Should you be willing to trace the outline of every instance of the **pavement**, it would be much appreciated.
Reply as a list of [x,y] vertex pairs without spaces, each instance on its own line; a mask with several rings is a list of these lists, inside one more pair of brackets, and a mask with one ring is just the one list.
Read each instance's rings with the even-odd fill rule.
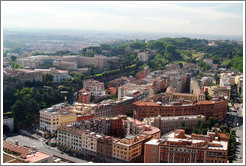
[[[240,140],[239,141],[240,143],[236,145],[236,150],[235,154],[236,156],[234,161],[232,162],[237,163],[242,163],[243,161],[244,156],[243,153],[243,146],[244,148],[243,139],[244,141],[243,136],[243,131],[244,133],[243,124],[243,112],[242,105],[239,105],[239,108],[237,114],[237,124],[238,122],[239,126],[235,127],[236,133],[236,138]],[[242,159],[238,159],[239,155],[243,158]]]
[[77,163],[88,163],[88,161],[77,158],[69,155],[65,153],[63,154],[61,154],[61,151],[60,151],[56,148],[48,146],[43,142],[42,141],[41,139],[39,140],[32,139],[26,136],[16,134],[12,133],[5,139],[8,141],[12,143],[15,143],[16,140],[18,140],[19,145],[24,146],[24,145],[30,147],[36,146],[37,150],[42,151],[51,155],[55,155],[57,157],[61,158]]

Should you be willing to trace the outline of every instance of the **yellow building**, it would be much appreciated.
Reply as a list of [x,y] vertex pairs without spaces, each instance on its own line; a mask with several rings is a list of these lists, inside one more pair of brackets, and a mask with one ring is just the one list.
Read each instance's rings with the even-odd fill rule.
[[238,84],[239,78],[243,77],[243,74],[239,75],[236,75],[235,78],[235,84]]
[[59,125],[65,125],[71,123],[76,122],[77,115],[75,113],[69,112],[61,112],[59,116]]
[[139,135],[129,135],[124,138],[116,142],[113,142],[112,149],[112,157],[117,158],[115,159],[122,160],[128,162],[137,161],[140,159],[141,159],[143,152],[143,148],[144,143],[150,139],[151,139],[151,136]]
[[40,111],[40,129],[51,133],[51,135],[54,135],[56,132],[58,126],[63,125],[69,123],[76,122],[76,113],[72,112],[71,109],[72,108],[71,106],[67,106],[66,103],[59,103],[61,104],[57,104],[51,107]]

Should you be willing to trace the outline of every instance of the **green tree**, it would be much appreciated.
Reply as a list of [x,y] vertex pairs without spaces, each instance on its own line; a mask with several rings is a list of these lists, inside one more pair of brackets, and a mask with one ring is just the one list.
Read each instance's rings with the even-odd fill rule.
[[47,85],[50,85],[51,84],[53,80],[53,76],[50,74],[44,74],[43,77],[43,83]]

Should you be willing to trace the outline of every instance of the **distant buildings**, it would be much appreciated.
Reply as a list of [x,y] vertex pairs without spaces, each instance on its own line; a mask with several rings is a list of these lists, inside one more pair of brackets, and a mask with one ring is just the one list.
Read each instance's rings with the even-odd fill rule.
[[34,69],[34,71],[38,71],[43,73],[44,74],[49,74],[53,76],[53,82],[61,82],[68,79],[72,78],[69,74],[68,76],[68,71],[66,70],[58,70],[55,68],[51,68],[47,69]]
[[42,81],[42,72],[33,70],[25,69],[12,69],[4,68],[3,74],[4,78],[10,77],[18,80],[23,83],[23,82],[30,81],[31,81],[31,82],[35,80],[36,81]]
[[144,162],[147,163],[227,163],[228,156],[229,140],[229,136],[223,133],[208,132],[207,135],[201,135],[195,134],[187,135],[184,130],[178,129],[165,135],[160,139],[153,139],[145,143],[145,147]]
[[149,54],[146,52],[140,52],[139,51],[138,56],[139,61],[143,62],[147,62],[149,59]]
[[78,65],[77,62],[73,62],[59,61],[53,61],[53,66],[56,66],[69,69],[76,70],[78,69]]
[[204,62],[208,64],[209,64],[210,67],[214,66],[213,65],[213,59],[211,58],[206,58],[202,61]]
[[116,61],[120,58],[116,57],[109,57],[101,55],[96,55],[93,57],[89,57],[73,55],[74,56],[64,56],[61,58],[61,62],[76,62],[78,67],[78,68],[85,67],[87,65],[94,65],[92,66],[101,68],[105,67],[109,67],[110,65],[109,61],[115,62]]
[[56,56],[40,55],[36,55],[38,56],[21,57],[23,58],[18,57],[17,62],[23,66],[25,68],[37,68],[39,65],[44,64],[42,65],[49,64],[54,64],[52,65],[70,69],[74,69],[74,70],[78,68],[84,67],[87,65],[92,65],[95,67],[103,68],[104,67],[109,67],[110,65],[109,61],[116,61],[120,58],[116,57],[108,57],[101,55],[96,55],[93,57],[87,57],[75,55],[67,56]]

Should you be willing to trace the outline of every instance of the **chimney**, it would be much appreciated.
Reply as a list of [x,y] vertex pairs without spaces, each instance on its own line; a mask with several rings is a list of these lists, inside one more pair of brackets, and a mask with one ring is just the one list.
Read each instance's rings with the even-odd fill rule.
[[19,146],[18,145],[18,140],[15,140],[15,145]]

